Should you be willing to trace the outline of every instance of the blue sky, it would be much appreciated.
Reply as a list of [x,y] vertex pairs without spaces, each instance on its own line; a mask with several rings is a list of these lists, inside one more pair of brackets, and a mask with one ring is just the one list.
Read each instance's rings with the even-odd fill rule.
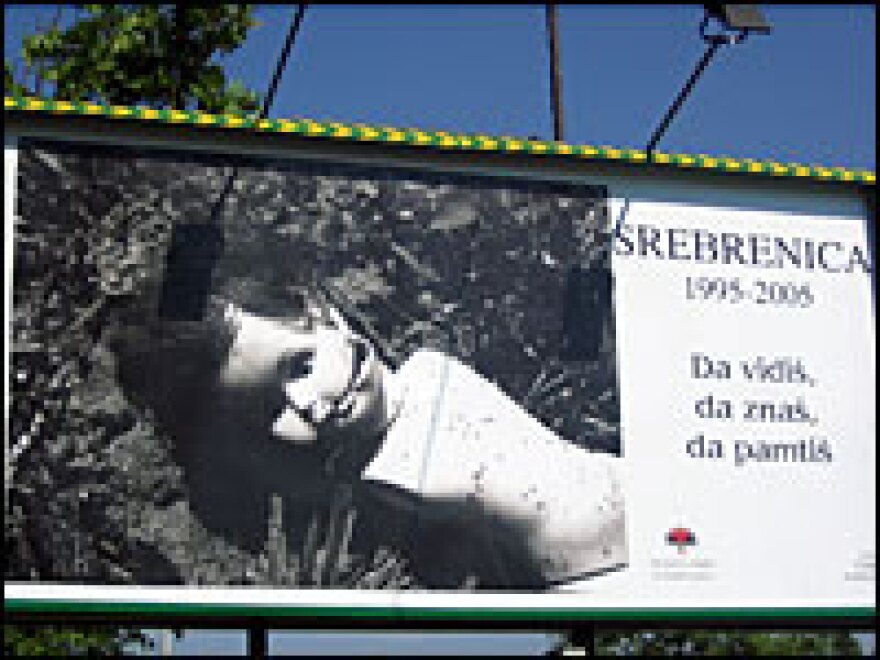
[[[270,115],[505,135],[552,137],[552,120],[548,97],[548,56],[542,5],[311,5]],[[875,8],[871,5],[768,5],[763,8],[775,31],[770,36],[754,36],[742,45],[721,49],[660,145],[660,150],[876,169]],[[703,51],[697,29],[703,12],[699,5],[581,5],[559,7],[566,142],[642,148]],[[229,75],[265,92],[295,8],[290,5],[260,5],[256,13],[261,25],[253,30],[245,46],[225,60]],[[48,20],[51,7],[6,6],[5,55],[17,51],[22,33],[32,31],[37,14]]]
[[[542,5],[311,5],[270,115],[502,135],[552,137],[548,74],[549,62]],[[742,45],[726,48],[717,56],[659,146],[660,150],[876,169],[876,11],[873,5],[770,5],[763,8],[775,31],[769,36],[754,36]],[[566,142],[642,148],[703,51],[697,28],[703,13],[700,5],[579,5],[559,7]],[[255,13],[260,22],[241,49],[224,60],[229,75],[264,93],[296,7],[289,5],[260,5]],[[16,58],[23,36],[55,15],[54,5],[5,5],[4,57]],[[495,638],[447,638],[450,652],[542,650],[550,643],[545,635]],[[242,633],[189,635],[176,645],[177,652],[234,652],[244,647]],[[331,639],[326,636],[276,638],[284,649],[326,649]],[[392,641],[375,637],[338,639],[340,653],[363,649],[370,639],[390,652]],[[402,653],[437,643],[409,636],[395,640]],[[70,21],[74,11],[66,9],[63,18]]]
[[[503,634],[469,633],[440,633],[426,635],[415,632],[399,633],[376,632],[358,633],[322,632],[278,632],[270,635],[268,651],[270,655],[353,655],[374,654],[407,656],[428,655],[463,655],[476,654],[506,657],[513,655],[541,655],[554,646],[556,636],[514,632]],[[186,633],[181,639],[171,638],[170,650],[176,655],[244,655],[246,651],[246,639],[243,631],[199,630]],[[157,635],[155,653],[161,649],[161,641]]]

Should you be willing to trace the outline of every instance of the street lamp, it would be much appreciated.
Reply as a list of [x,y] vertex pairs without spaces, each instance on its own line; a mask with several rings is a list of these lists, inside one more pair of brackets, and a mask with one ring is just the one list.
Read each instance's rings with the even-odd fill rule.
[[[772,29],[757,5],[728,5],[716,3],[704,4],[705,14],[699,28],[701,39],[709,45],[691,75],[668,110],[650,139],[646,148],[648,155],[652,154],[663,135],[704,71],[721,46],[743,43],[751,33],[768,34]],[[710,32],[710,27],[717,28]]]
[[718,20],[727,30],[764,33],[769,33],[772,29],[757,5],[729,5],[717,3],[711,3],[704,5],[707,17]]

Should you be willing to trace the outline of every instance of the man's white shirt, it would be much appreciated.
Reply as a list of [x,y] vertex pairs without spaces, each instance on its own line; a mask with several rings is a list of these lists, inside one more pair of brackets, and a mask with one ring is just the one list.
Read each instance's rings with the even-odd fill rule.
[[565,582],[623,566],[627,561],[623,491],[618,474],[620,458],[604,453],[594,453],[564,440],[537,420],[491,382],[456,359],[435,351],[419,350],[385,380],[387,395],[395,418],[381,449],[364,472],[363,477],[394,484],[425,497],[471,497],[498,514],[527,527],[530,547],[539,560],[548,582]]

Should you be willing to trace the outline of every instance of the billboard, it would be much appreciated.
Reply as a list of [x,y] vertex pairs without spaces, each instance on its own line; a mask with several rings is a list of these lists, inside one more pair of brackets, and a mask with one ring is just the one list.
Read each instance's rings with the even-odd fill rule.
[[6,180],[7,306],[6,589],[15,602],[43,601],[420,608],[632,610],[654,608],[874,608],[875,450],[873,266],[862,199],[848,191],[796,193],[753,186],[592,175],[582,180],[348,161],[22,137],[6,142]]

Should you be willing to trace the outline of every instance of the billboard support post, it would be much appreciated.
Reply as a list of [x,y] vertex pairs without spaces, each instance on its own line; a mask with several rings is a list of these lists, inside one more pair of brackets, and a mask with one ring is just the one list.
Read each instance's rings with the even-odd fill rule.
[[268,630],[263,626],[252,626],[247,629],[247,652],[249,657],[257,659],[267,658],[268,636]]
[[596,638],[596,625],[592,622],[588,622],[573,629],[568,633],[566,642],[568,647],[575,647],[583,650],[586,656],[593,657],[597,655]]

